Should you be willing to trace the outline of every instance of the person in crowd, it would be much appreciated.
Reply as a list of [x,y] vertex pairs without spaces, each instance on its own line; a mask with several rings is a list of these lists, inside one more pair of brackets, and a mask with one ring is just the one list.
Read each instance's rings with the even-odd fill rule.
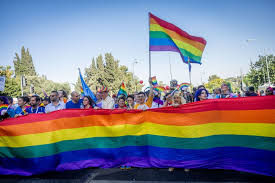
[[226,83],[223,83],[221,86],[221,98],[236,98],[237,96],[233,93],[231,91],[230,85]]
[[65,105],[64,102],[59,100],[59,96],[57,91],[52,91],[50,97],[51,104],[50,102],[47,106],[46,104],[45,111],[47,113],[48,113],[59,110],[65,109]]
[[26,109],[27,109],[26,106],[28,104],[29,100],[29,98],[25,96],[21,96],[23,97],[19,97],[18,100],[18,106],[15,110],[15,117],[25,115],[27,114]]
[[196,101],[201,101],[209,99],[208,98],[209,93],[208,92],[206,89],[200,89],[196,91],[195,97]]
[[204,89],[205,89],[205,86],[203,85],[199,85],[197,90]]
[[35,114],[40,113],[45,113],[45,109],[46,108],[42,107],[39,106],[40,102],[40,97],[36,95],[35,95],[31,97],[30,102],[31,107],[27,108],[26,111],[28,114],[33,114],[31,113]]
[[216,88],[215,90],[214,88],[213,97],[211,98],[215,99],[217,99],[221,98],[221,88]]
[[152,107],[150,108],[161,108],[164,104],[164,103],[161,99],[161,93],[159,92],[154,91],[155,96],[154,96],[152,104]]
[[275,94],[274,93],[274,91],[272,87],[268,87],[265,92],[265,95],[268,96]]
[[65,105],[67,102],[68,98],[67,93],[63,90],[58,90],[58,96],[60,101],[62,102],[63,101]]
[[83,108],[83,107],[82,103],[83,99],[80,99],[80,96],[78,92],[74,91],[71,93],[71,101],[67,102],[66,105],[66,109],[78,109]]
[[90,96],[84,96],[83,101],[83,108],[86,109],[91,109],[95,107],[93,106],[97,105],[95,103]]
[[151,108],[153,100],[154,95],[153,91],[152,82],[152,78],[150,78],[149,81],[150,87],[150,91],[148,95],[147,101],[145,103],[146,95],[144,92],[140,92],[137,94],[137,98],[136,103],[134,107],[135,109],[139,109],[146,110],[150,108]]
[[253,86],[249,86],[251,87],[248,87],[248,92],[247,90],[246,94],[247,97],[254,96],[258,96],[257,92],[256,94],[255,92],[255,88]]
[[0,108],[1,106],[0,111],[0,121],[4,120],[5,119],[10,118],[9,114],[7,113],[8,99],[4,96],[0,96]]
[[[167,99],[164,104],[163,107],[172,106],[177,107],[183,104],[186,104],[186,100],[184,98],[181,94],[182,93],[177,91],[175,92],[171,95],[171,94],[167,96]],[[170,101],[172,102],[169,102]]]
[[100,94],[101,92],[102,100],[102,109],[113,109],[114,107],[114,103],[115,103],[112,97],[109,96],[109,92],[108,88],[103,86],[101,89]]
[[125,96],[123,95],[122,95],[118,97],[118,105],[117,109],[127,109]]
[[100,89],[96,94],[97,101],[96,104],[97,108],[102,108],[102,97],[100,91]]
[[7,112],[9,116],[13,118],[15,115],[15,111],[13,107],[13,98],[9,96],[7,96],[8,100],[8,107]]
[[132,95],[128,95],[126,101],[127,99],[127,109],[134,109],[134,104],[135,106],[134,100],[134,96]]
[[49,103],[50,105],[51,101],[49,97],[44,97],[42,102],[43,102],[45,108]]

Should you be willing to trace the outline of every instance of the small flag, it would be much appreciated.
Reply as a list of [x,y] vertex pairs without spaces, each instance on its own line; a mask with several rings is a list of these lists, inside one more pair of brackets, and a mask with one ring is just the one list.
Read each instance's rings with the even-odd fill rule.
[[79,68],[79,73],[82,86],[82,89],[85,96],[90,96],[93,100],[95,103],[97,100],[97,99],[93,92],[92,92],[88,86],[85,82],[81,74],[81,72]]
[[127,94],[126,89],[123,81],[120,88],[120,90],[118,92],[117,97],[120,97],[118,96],[123,95],[127,97]]
[[4,104],[0,105],[0,115],[2,115],[2,111],[9,109],[8,108],[8,104]]
[[153,88],[155,89],[153,90],[161,92],[165,91],[165,88],[161,86],[157,86]]
[[191,85],[188,83],[181,83],[180,86],[179,84],[177,88],[180,90],[184,90],[182,89],[187,88]]
[[153,86],[157,86],[158,85],[157,81],[156,76],[153,76],[152,79],[152,84]]

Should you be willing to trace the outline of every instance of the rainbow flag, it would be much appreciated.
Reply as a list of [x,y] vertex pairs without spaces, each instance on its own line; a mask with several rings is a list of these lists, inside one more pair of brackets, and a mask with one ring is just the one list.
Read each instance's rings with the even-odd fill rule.
[[82,97],[86,96],[84,94],[84,92],[83,87],[81,85],[80,92]]
[[152,84],[153,86],[157,86],[158,84],[156,77],[157,76],[153,76],[152,79]]
[[180,90],[184,90],[182,89],[187,88],[191,85],[188,83],[180,83],[182,84],[178,85],[178,89]]
[[8,104],[3,104],[1,105],[0,106],[0,114],[1,116],[1,112],[4,110],[7,110],[8,108]]
[[117,97],[121,96],[119,95],[125,95],[123,96],[127,97],[127,94],[126,89],[123,81],[121,85],[121,86],[118,92]]
[[155,90],[161,92],[165,91],[165,88],[161,86],[157,86],[152,88]]
[[266,96],[264,97],[251,97],[231,99],[214,99],[180,105],[178,108],[170,107],[155,109],[143,110],[109,110],[105,109],[93,110],[70,109],[62,110],[47,114],[31,114],[17,118],[10,118],[0,123],[0,174],[19,175],[27,176],[52,171],[59,171],[72,170],[90,167],[99,167],[104,168],[119,167],[123,165],[147,168],[151,167],[162,168],[174,167],[183,168],[224,169],[242,171],[271,176],[275,177],[275,168],[274,164],[275,150],[275,96]]
[[201,58],[207,41],[200,37],[191,36],[186,32],[174,25],[161,19],[150,13],[149,12],[150,22],[150,51],[172,51],[180,53],[180,54],[182,58],[183,62],[188,63],[188,56],[190,59],[190,63],[196,63],[201,64]]

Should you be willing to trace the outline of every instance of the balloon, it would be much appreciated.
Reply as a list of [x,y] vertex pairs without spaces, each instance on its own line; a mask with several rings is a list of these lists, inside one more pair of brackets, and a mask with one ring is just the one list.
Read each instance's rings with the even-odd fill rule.
[[167,85],[165,89],[168,90],[171,88],[168,86]]
[[139,83],[142,84],[143,84],[143,81],[141,79]]

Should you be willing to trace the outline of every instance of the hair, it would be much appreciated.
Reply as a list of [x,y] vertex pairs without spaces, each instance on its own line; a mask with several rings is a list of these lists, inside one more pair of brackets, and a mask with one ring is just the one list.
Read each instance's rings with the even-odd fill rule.
[[204,85],[200,85],[199,84],[198,89],[202,87],[205,88],[205,86]]
[[139,92],[138,94],[137,92],[137,95],[141,95],[141,94],[145,96],[147,95],[143,92]]
[[8,104],[9,103],[7,97],[3,96],[0,96],[0,100],[5,104]]
[[13,104],[13,98],[9,96],[7,96],[7,97],[9,104]]
[[196,91],[195,97],[196,101],[200,101],[199,95],[200,96],[202,92],[202,91],[206,91],[207,97],[209,95],[208,91],[205,89],[200,89]]
[[172,106],[174,103],[174,97],[180,97],[181,99],[181,104],[185,104],[186,102],[186,101],[183,96],[182,96],[180,92],[174,92],[173,96],[172,97]]
[[40,97],[36,95],[34,95],[30,97],[33,98],[33,97],[36,98],[36,102],[39,102],[40,101]]
[[63,96],[63,97],[68,98],[68,97],[67,93],[63,90],[59,90],[57,91],[61,91]]
[[55,93],[58,97],[58,92],[55,90],[50,92],[53,93]]
[[134,100],[134,96],[132,95],[128,95],[126,99],[131,98],[132,98],[133,102]]
[[50,104],[51,102],[49,97],[48,97],[44,97],[43,100],[44,102],[45,100],[48,101]]
[[95,104],[95,103],[91,97],[89,96],[84,96],[83,100],[85,97],[89,100],[89,104],[93,107]]
[[247,89],[250,91],[254,92],[255,90],[256,89],[252,86],[251,86]]
[[18,98],[21,99],[25,102],[28,103],[29,102],[29,98],[26,96],[22,96]]

